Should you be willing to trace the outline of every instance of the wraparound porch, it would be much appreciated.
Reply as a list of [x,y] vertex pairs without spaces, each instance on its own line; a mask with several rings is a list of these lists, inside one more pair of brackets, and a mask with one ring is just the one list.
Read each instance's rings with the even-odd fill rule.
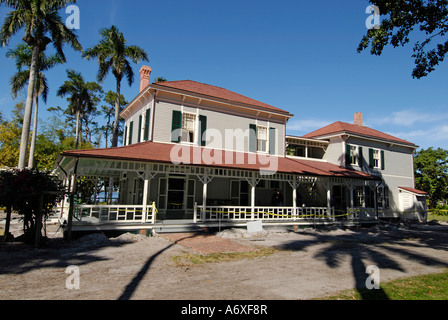
[[[270,174],[263,174],[259,171],[210,167],[81,158],[68,157],[62,160],[64,168],[64,180],[71,195],[64,203],[61,212],[61,221],[74,231],[81,230],[99,230],[156,229],[161,225],[181,225],[193,227],[234,226],[243,226],[252,221],[260,221],[265,225],[302,225],[368,223],[376,222],[377,212],[375,193],[378,180],[342,177],[316,176],[278,172]],[[360,201],[354,197],[360,189],[372,192],[371,208],[367,207],[367,201]],[[283,204],[271,206],[272,189],[280,189],[284,197]]]

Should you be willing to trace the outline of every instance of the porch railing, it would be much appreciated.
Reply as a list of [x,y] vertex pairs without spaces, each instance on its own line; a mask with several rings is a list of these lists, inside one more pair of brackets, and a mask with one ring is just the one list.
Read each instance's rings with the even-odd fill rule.
[[333,208],[328,209],[327,207],[299,207],[295,208],[291,207],[254,207],[253,209],[249,206],[208,206],[206,207],[195,205],[195,215],[194,213],[195,222],[202,221],[249,221],[253,220],[274,221],[286,221],[309,220],[334,220],[334,212]]
[[145,223],[155,223],[157,209],[154,203],[145,207],[141,205],[76,205],[75,208],[74,217],[75,221],[93,223],[125,223],[136,222]]

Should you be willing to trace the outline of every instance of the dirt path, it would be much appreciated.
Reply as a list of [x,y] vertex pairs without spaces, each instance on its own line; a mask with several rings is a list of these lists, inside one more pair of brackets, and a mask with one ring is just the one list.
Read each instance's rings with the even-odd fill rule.
[[[345,230],[338,229],[317,231],[309,228],[295,233],[264,232],[251,235],[244,231],[232,229],[216,234],[228,243],[239,244],[238,248],[265,246],[277,248],[277,252],[269,256],[228,262],[212,263],[199,266],[176,266],[170,256],[196,252],[192,246],[178,238],[172,239],[157,235],[149,238],[138,235],[125,234],[117,238],[109,239],[102,235],[91,235],[69,243],[64,242],[54,227],[49,229],[50,243],[44,248],[36,250],[17,243],[0,243],[0,299],[72,299],[93,300],[97,299],[192,300],[287,300],[316,298],[357,286],[363,287],[367,278],[366,267],[370,265],[379,266],[380,280],[384,282],[401,277],[444,271],[448,266],[448,224],[427,224],[408,227],[388,225],[377,226],[369,229]],[[68,290],[66,284],[69,278],[69,286],[75,284],[66,272],[68,266],[76,266],[79,271],[80,289]],[[220,246],[209,238],[207,250]],[[189,240],[194,239],[195,235],[190,235]]]

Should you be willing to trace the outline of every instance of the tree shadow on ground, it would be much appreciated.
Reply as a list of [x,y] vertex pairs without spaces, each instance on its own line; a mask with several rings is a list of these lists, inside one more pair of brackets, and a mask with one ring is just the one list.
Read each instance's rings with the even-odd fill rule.
[[314,257],[323,260],[330,268],[337,268],[345,259],[350,259],[352,272],[355,282],[355,287],[363,300],[388,300],[389,298],[382,288],[369,290],[366,285],[370,274],[366,273],[367,266],[364,261],[369,261],[369,265],[374,265],[380,269],[391,269],[406,273],[406,267],[399,262],[398,256],[408,261],[412,261],[424,265],[448,267],[448,262],[441,260],[436,257],[417,252],[418,248],[430,248],[438,250],[445,250],[448,246],[448,237],[445,229],[444,233],[412,228],[413,227],[400,228],[389,225],[384,225],[371,228],[360,228],[351,233],[342,235],[337,233],[315,231],[300,231],[300,234],[309,236],[310,240],[297,240],[286,243],[278,247],[279,249],[300,251],[312,246],[326,244],[323,248],[318,251]]
[[108,260],[95,254],[95,252],[107,247],[120,247],[133,242],[117,239],[111,240],[101,233],[95,233],[72,241],[66,241],[61,238],[53,239],[48,240],[45,246],[38,248],[19,242],[0,242],[0,274],[23,274],[38,269],[65,268],[72,265],[80,266],[95,262]]
[[156,258],[169,249],[174,246],[179,242],[183,240],[196,237],[200,235],[200,233],[191,235],[187,235],[173,242],[153,255],[149,257],[146,262],[140,270],[126,287],[121,295],[117,300],[130,300],[141,282],[150,269],[152,264]]

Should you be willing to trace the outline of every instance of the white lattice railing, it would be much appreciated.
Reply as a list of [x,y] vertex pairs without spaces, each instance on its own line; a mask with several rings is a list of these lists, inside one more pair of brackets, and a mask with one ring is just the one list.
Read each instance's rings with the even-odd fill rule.
[[319,219],[323,220],[328,219],[333,219],[334,212],[332,208],[330,210],[326,207],[299,207],[295,208],[291,207],[253,207],[253,211],[251,206],[207,206],[204,210],[204,206],[195,206],[195,221],[248,221],[252,220],[275,221],[293,221],[309,219]]
[[151,223],[155,223],[156,217],[156,210],[155,203],[154,203],[145,207],[141,205],[76,205],[74,217],[77,221],[93,223],[127,223],[132,222]]

